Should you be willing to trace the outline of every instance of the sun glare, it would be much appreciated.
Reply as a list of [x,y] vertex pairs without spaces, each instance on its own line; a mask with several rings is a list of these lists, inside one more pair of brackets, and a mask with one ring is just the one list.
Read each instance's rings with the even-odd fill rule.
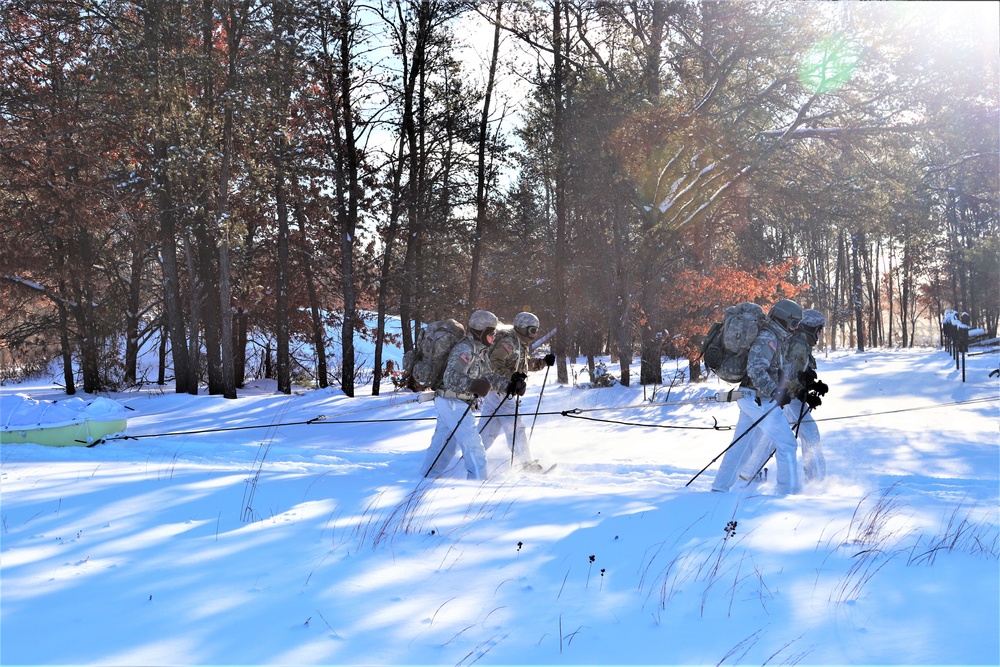
[[954,34],[954,31],[966,32],[977,40],[982,39],[1000,43],[1000,2],[991,1],[971,1],[908,2],[904,4],[908,10],[924,12],[935,21],[939,22],[943,33]]

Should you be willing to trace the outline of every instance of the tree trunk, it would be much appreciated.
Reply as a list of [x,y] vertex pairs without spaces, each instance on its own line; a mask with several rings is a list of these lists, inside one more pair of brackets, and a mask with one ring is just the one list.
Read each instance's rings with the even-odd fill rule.
[[846,247],[844,235],[842,228],[838,231],[837,246],[837,255],[835,271],[832,308],[828,314],[830,335],[829,340],[830,347],[833,352],[837,349],[837,342],[838,328],[842,328],[840,312],[844,301],[841,297],[843,285],[846,281],[844,268]]
[[644,263],[649,271],[643,281],[640,291],[643,310],[640,325],[641,356],[640,379],[640,384],[662,384],[662,341],[661,328],[658,324],[659,320],[658,289],[661,283],[658,279],[658,270],[652,270],[658,263],[656,257],[649,257]]
[[165,385],[166,379],[166,357],[168,333],[166,324],[164,320],[160,325],[160,339],[158,347],[158,361],[157,384],[159,386]]
[[220,314],[220,289],[215,270],[217,242],[208,227],[208,211],[203,208],[198,211],[194,227],[198,256],[197,266],[200,276],[203,310],[202,310],[208,389],[210,395],[224,394],[221,358]]
[[234,372],[236,387],[241,389],[244,385],[244,380],[246,376],[246,351],[248,343],[248,316],[247,311],[242,308],[238,308],[235,314],[237,322],[234,337]]
[[142,250],[136,245],[132,247],[125,318],[125,334],[124,383],[128,386],[135,386],[137,379],[137,368],[139,341],[140,311],[141,288],[145,256]]
[[565,64],[563,51],[562,16],[564,3],[557,0],[553,4],[552,28],[553,46],[553,65],[552,84],[553,106],[553,146],[555,169],[556,248],[553,269],[553,282],[555,289],[553,308],[557,330],[552,345],[552,349],[557,361],[557,381],[565,385],[569,382],[566,357],[568,335],[566,283],[567,259],[567,227],[566,168],[564,137],[564,124]]
[[[895,311],[896,305],[894,297],[896,287],[893,283],[893,275],[899,276],[900,270],[895,264],[895,257],[894,246],[892,237],[890,237],[888,242],[887,275],[886,285],[888,314],[888,325],[887,338],[889,347],[893,347],[894,321]],[[901,313],[901,320],[905,318]]]
[[325,346],[324,324],[322,319],[318,293],[316,286],[316,279],[312,267],[312,263],[307,243],[307,233],[305,219],[300,201],[296,199],[294,206],[295,216],[300,230],[301,242],[299,250],[308,294],[313,332],[313,344],[317,358],[317,367],[318,387],[323,388],[328,387],[328,370]]
[[412,349],[415,338],[414,324],[419,325],[416,313],[414,287],[420,280],[418,257],[423,234],[420,204],[422,191],[420,157],[416,123],[416,110],[417,84],[421,77],[424,66],[425,45],[429,28],[428,18],[425,14],[425,3],[421,3],[420,18],[418,23],[413,57],[407,72],[404,52],[404,70],[405,84],[403,94],[403,117],[402,134],[408,143],[408,179],[406,204],[407,218],[407,242],[400,287],[400,315],[404,352]]
[[[60,337],[61,351],[65,389],[66,395],[75,395],[76,391],[74,378],[72,358],[72,350],[70,345],[69,326],[69,319],[67,309],[63,301],[61,299],[57,304],[60,326]],[[61,289],[61,293],[65,293],[65,289]]]
[[359,179],[359,158],[355,131],[350,72],[351,56],[351,44],[353,40],[352,20],[350,15],[352,3],[348,0],[340,1],[340,97],[340,116],[344,134],[343,138],[344,160],[347,181],[346,194],[346,204],[340,206],[344,214],[341,226],[341,275],[343,306],[343,317],[341,335],[342,356],[341,373],[341,389],[349,397],[354,397],[355,363],[354,336],[357,323],[357,290],[355,282],[354,252],[360,194]]
[[378,285],[377,300],[377,327],[375,345],[374,370],[372,394],[379,395],[382,377],[383,357],[382,352],[385,339],[385,325],[389,286],[391,278],[392,258],[393,247],[399,230],[400,204],[402,198],[401,187],[405,141],[399,137],[397,160],[392,172],[393,176],[390,204],[389,222],[383,238],[383,251]]
[[274,53],[273,69],[275,96],[273,127],[275,139],[273,147],[274,189],[277,223],[277,274],[275,278],[276,302],[275,306],[276,360],[277,391],[287,394],[291,393],[290,327],[289,306],[289,228],[286,178],[287,124],[292,82],[287,77],[291,57],[289,44],[291,27],[289,13],[292,9],[287,3],[275,1],[273,5],[273,29],[272,42]]
[[613,301],[608,305],[610,346],[619,358],[620,378],[624,386],[630,386],[630,368],[632,357],[632,348],[629,324],[632,307],[632,295],[630,286],[632,266],[627,258],[636,256],[629,237],[628,223],[622,206],[617,206],[612,221],[612,259],[614,268],[611,279],[614,286],[609,291],[609,298]]
[[227,238],[228,230],[223,228],[219,246],[220,281],[219,281],[221,362],[222,366],[222,391],[224,398],[233,399],[237,398],[237,380],[235,366],[233,341],[234,341],[232,320],[233,315],[231,291],[229,246]]
[[274,168],[275,172],[274,191],[276,204],[278,232],[277,237],[277,274],[275,278],[276,299],[275,312],[277,391],[286,394],[291,394],[290,330],[288,286],[289,260],[289,233],[285,181],[284,155],[286,146],[285,132],[278,130],[274,150]]
[[189,344],[188,352],[189,362],[188,393],[192,395],[198,395],[200,379],[200,355],[201,299],[202,292],[199,282],[199,277],[194,265],[194,250],[186,232],[183,237],[190,289],[190,311]]
[[[640,384],[662,384],[662,353],[663,341],[658,300],[656,292],[660,284],[656,275],[648,275],[642,286],[642,299],[644,322],[641,327],[641,351]],[[661,93],[660,73],[662,42],[666,24],[667,8],[664,0],[656,0],[652,3],[650,28],[644,56],[644,70],[645,90],[648,100],[655,105],[658,101]],[[656,257],[645,263],[650,267],[657,266]],[[623,384],[629,384],[623,380]]]
[[864,233],[858,230],[852,237],[852,273],[853,279],[852,302],[855,315],[857,352],[865,352],[865,337],[863,299],[864,298],[861,265],[859,254],[864,244]]
[[499,51],[501,30],[500,24],[501,16],[502,0],[497,0],[495,17],[493,45],[488,77],[480,120],[477,147],[478,156],[476,202],[476,223],[473,237],[468,305],[469,310],[476,308],[479,295],[479,275],[485,229],[487,220],[486,163],[490,111]]
[[236,366],[234,356],[233,311],[231,281],[231,266],[229,252],[229,186],[233,147],[234,118],[233,97],[236,91],[239,63],[239,36],[243,30],[236,24],[243,19],[237,16],[236,4],[230,0],[227,4],[228,20],[226,26],[228,61],[222,144],[223,153],[221,160],[218,197],[216,206],[218,235],[219,289],[219,314],[223,397],[230,399],[237,399],[237,386],[240,382],[236,375]]
[[163,2],[150,2],[144,15],[143,42],[147,64],[147,76],[156,109],[152,166],[157,214],[159,218],[159,252],[163,293],[165,327],[169,332],[174,373],[176,393],[187,393],[190,373],[179,279],[180,275],[177,258],[175,208],[172,195],[169,168],[168,142],[164,128],[167,105],[160,87],[160,53],[168,46],[161,44],[160,38],[163,32]]
[[80,334],[80,364],[83,383],[83,392],[88,393],[95,393],[104,389],[100,374],[99,354],[98,349],[99,336],[96,325],[93,305],[94,301],[94,294],[89,285],[76,287],[78,303],[72,310],[76,318]]
[[901,337],[903,346],[912,348],[913,342],[910,334],[911,325],[915,324],[914,316],[916,308],[910,305],[910,298],[912,281],[911,272],[912,251],[910,239],[904,240],[902,261],[900,267],[900,279],[899,283],[900,301],[900,311]]
[[317,358],[317,371],[318,387],[323,388],[329,387],[328,364],[325,346],[325,326],[321,315],[315,277],[309,258],[303,259],[303,265],[307,287],[313,331],[313,343]]

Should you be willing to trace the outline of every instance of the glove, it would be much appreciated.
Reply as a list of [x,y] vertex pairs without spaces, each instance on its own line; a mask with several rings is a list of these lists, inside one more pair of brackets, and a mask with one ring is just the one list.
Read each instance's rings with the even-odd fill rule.
[[485,378],[474,378],[469,384],[469,390],[478,397],[484,397],[491,391],[491,383]]
[[818,381],[814,383],[812,388],[814,392],[820,396],[825,395],[828,391],[828,385],[822,381]]
[[771,396],[779,406],[784,406],[790,403],[793,398],[786,388],[781,388],[774,391]]
[[522,373],[514,373],[506,389],[506,396],[509,398],[515,395],[522,396],[525,394],[526,388],[526,375]]
[[809,407],[809,408],[814,410],[822,404],[822,400],[819,395],[813,392],[809,392],[805,397],[804,401]]
[[554,365],[556,359],[554,353],[550,353],[545,355],[544,360],[546,365],[550,367]]

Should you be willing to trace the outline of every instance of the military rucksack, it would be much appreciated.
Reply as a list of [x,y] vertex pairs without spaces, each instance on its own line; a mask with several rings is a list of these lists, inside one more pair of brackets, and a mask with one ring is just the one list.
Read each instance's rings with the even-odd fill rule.
[[740,383],[746,375],[746,366],[748,351],[766,322],[766,315],[762,307],[751,302],[744,303],[726,308],[723,321],[713,323],[703,342],[701,350],[706,367],[724,381],[732,383]]
[[441,384],[451,348],[466,335],[465,327],[454,319],[447,319],[426,324],[418,334],[415,346],[404,354],[401,377],[395,382],[397,386],[418,392],[428,389],[437,389]]

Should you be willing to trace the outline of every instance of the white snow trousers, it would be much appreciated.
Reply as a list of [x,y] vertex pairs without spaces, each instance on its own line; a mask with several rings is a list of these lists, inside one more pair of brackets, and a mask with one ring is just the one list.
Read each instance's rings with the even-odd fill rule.
[[525,464],[531,461],[527,430],[520,414],[515,421],[516,395],[504,401],[500,392],[493,390],[487,395],[481,408],[477,428],[480,434],[485,449],[489,449],[501,432],[505,433],[508,443],[508,448],[513,442],[514,454],[521,463]]
[[[804,403],[798,399],[793,399],[783,410],[794,435],[796,424],[798,424],[798,439],[802,452],[804,480],[811,482],[824,480],[826,473],[826,464],[821,445],[818,426]],[[740,475],[749,479],[763,467],[775,448],[774,443],[767,439],[762,432],[746,436],[753,439],[752,452],[741,469]]]
[[434,401],[438,414],[435,430],[422,467],[428,476],[440,475],[447,469],[455,455],[457,448],[461,450],[467,471],[467,479],[486,480],[487,464],[485,449],[475,425],[475,416],[467,403],[457,399],[450,399],[437,396]]
[[736,481],[739,473],[747,462],[753,449],[754,433],[749,433],[744,437],[740,436],[758,420],[754,430],[759,432],[759,436],[772,441],[777,462],[777,477],[776,492],[780,494],[800,493],[796,455],[797,443],[783,411],[775,408],[776,404],[772,398],[762,399],[759,406],[754,398],[748,397],[737,400],[740,412],[734,436],[735,445],[731,446],[726,452],[712,485],[713,491],[728,491]]

